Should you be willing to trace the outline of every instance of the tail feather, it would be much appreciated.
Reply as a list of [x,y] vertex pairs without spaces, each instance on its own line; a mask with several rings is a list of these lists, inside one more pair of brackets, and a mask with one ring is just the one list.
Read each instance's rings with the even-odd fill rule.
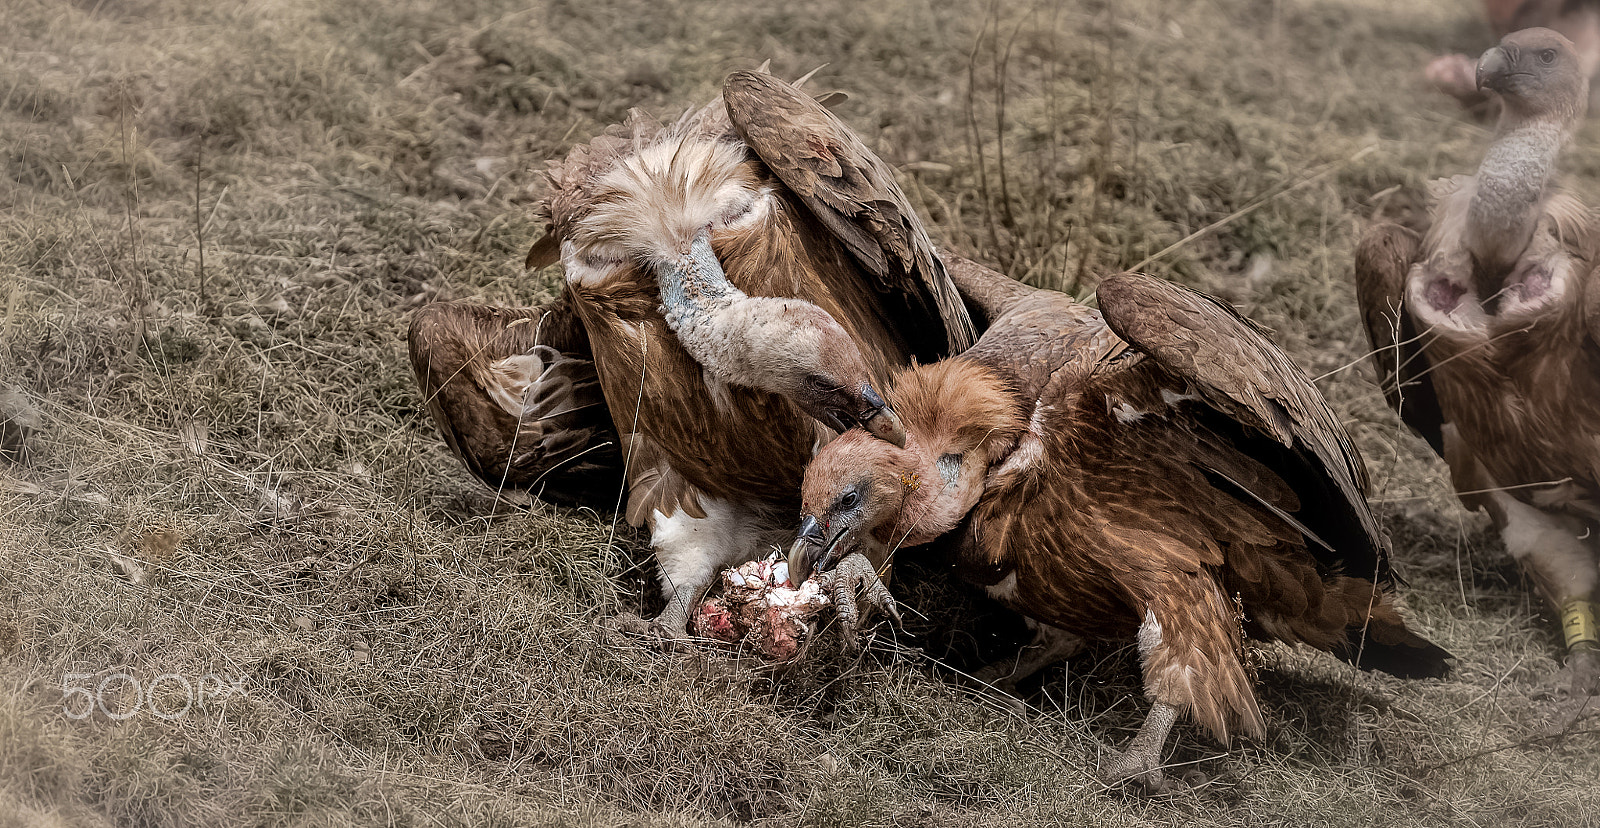
[[1401,625],[1387,623],[1375,620],[1366,627],[1353,627],[1349,629],[1345,646],[1334,651],[1339,657],[1364,669],[1381,671],[1403,679],[1444,678],[1452,670],[1447,662],[1455,657],[1447,651]]

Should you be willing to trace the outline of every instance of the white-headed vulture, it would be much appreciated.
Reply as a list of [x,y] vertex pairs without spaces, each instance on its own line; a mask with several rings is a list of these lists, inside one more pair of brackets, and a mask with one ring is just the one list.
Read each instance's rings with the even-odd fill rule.
[[[411,356],[441,431],[466,464],[493,486],[508,467],[522,479],[566,486],[597,458],[589,453],[615,432],[628,491],[627,519],[650,530],[667,605],[655,626],[669,636],[683,636],[689,610],[721,568],[759,557],[792,533],[804,465],[837,431],[859,425],[888,440],[903,441],[901,426],[878,392],[894,368],[964,350],[976,338],[970,317],[891,170],[818,101],[765,73],[737,72],[727,78],[721,99],[665,128],[638,113],[550,166],[550,190],[539,206],[549,231],[530,251],[529,266],[564,265],[564,296],[550,307],[486,315],[486,310],[447,304],[424,308],[412,323]],[[485,326],[521,324],[512,345]],[[586,489],[605,481],[595,472],[575,481]],[[593,405],[590,374],[605,405]],[[529,363],[496,370],[507,359]]]

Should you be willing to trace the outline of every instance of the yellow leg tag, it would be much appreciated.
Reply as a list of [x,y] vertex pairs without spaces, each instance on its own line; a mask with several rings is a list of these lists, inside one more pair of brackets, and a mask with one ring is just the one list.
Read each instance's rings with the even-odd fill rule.
[[1596,625],[1596,604],[1585,599],[1575,598],[1564,603],[1561,613],[1562,627],[1567,647],[1570,650],[1586,644],[1590,648],[1600,647],[1600,625]]

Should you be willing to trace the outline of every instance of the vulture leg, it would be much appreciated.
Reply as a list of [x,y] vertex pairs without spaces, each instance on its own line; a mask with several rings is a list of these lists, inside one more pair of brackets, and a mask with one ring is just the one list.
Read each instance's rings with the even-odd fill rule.
[[1581,698],[1600,693],[1600,636],[1597,632],[1596,602],[1600,597],[1600,572],[1593,525],[1578,517],[1536,509],[1501,491],[1490,491],[1488,508],[1508,551],[1528,573],[1551,606],[1560,616],[1568,651],[1567,670],[1570,675],[1572,695]]
[[1158,792],[1166,788],[1166,781],[1161,771],[1161,757],[1168,735],[1178,716],[1179,708],[1160,702],[1156,702],[1127,750],[1114,756],[1113,760],[1102,769],[1102,776],[1108,784],[1131,782],[1150,792]]
[[869,606],[875,607],[891,618],[897,627],[903,626],[895,599],[881,579],[876,568],[868,558],[860,553],[852,553],[841,560],[837,566],[825,575],[825,585],[831,595],[840,620],[846,645],[852,650],[859,646],[858,631],[863,625],[863,614],[858,610],[856,594],[859,590]]
[[774,538],[774,530],[756,511],[702,494],[698,500],[705,517],[696,517],[681,508],[668,517],[657,511],[651,515],[651,542],[660,568],[662,590],[667,602],[662,612],[649,625],[656,633],[668,639],[682,639],[688,636],[687,626],[690,615],[723,569],[758,559]]
[[1226,746],[1233,732],[1242,732],[1259,737],[1264,735],[1264,725],[1251,682],[1241,661],[1242,631],[1236,610],[1212,578],[1202,572],[1146,579],[1145,615],[1137,636],[1146,693],[1153,703],[1151,712],[1126,752],[1121,753],[1102,772],[1109,782],[1131,781],[1148,790],[1162,789],[1161,756],[1167,736],[1179,712],[1185,712]]
[[973,675],[977,681],[1005,693],[1014,695],[1017,684],[1047,667],[1071,657],[1079,652],[1085,644],[1083,639],[1056,627],[1027,618],[1026,622],[1035,634],[1033,640],[1022,648],[1014,659],[1002,659],[979,670]]

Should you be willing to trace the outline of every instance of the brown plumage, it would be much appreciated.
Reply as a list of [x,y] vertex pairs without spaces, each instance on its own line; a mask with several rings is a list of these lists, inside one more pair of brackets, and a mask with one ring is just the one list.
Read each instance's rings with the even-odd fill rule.
[[586,335],[572,311],[569,298],[563,296],[543,307],[508,309],[460,303],[434,303],[413,315],[409,336],[412,363],[427,406],[447,444],[475,476],[491,487],[527,490],[545,500],[562,505],[613,505],[621,480],[621,454],[596,377]]
[[[1485,0],[1485,12],[1493,37],[1497,40],[1512,32],[1533,28],[1544,28],[1556,31],[1571,41],[1584,77],[1593,78],[1600,69],[1600,0]],[[1455,98],[1465,106],[1474,107],[1489,102],[1490,96],[1478,86],[1476,79],[1476,59],[1465,54],[1451,54],[1434,58],[1424,70],[1425,77],[1439,89]]]
[[[721,99],[665,128],[638,113],[550,167],[551,190],[539,207],[550,228],[529,254],[530,266],[560,260],[566,271],[564,298],[544,318],[552,331],[583,331],[587,346],[556,344],[558,351],[590,356],[610,425],[622,438],[630,522],[650,526],[668,604],[657,625],[665,634],[683,636],[689,608],[721,567],[754,559],[791,528],[803,466],[835,430],[861,424],[888,438],[903,440],[898,423],[877,393],[894,368],[915,359],[933,360],[972,343],[972,322],[887,166],[817,101],[765,74],[734,73]],[[447,435],[483,428],[492,434],[451,440],[470,466],[499,470],[510,430],[479,388],[466,387],[433,411]],[[425,321],[419,316],[412,340],[414,362],[423,366],[441,347],[415,332]],[[592,421],[569,426],[588,430],[578,442],[594,443],[606,430]],[[489,450],[486,458],[466,457],[474,444]],[[454,336],[445,351],[471,351]]]
[[1152,713],[1127,754],[1104,769],[1108,776],[1158,783],[1161,747],[1175,715],[1185,712],[1225,744],[1237,733],[1260,737],[1264,726],[1241,655],[1243,637],[1305,644],[1400,675],[1441,675],[1447,654],[1409,630],[1390,602],[1388,548],[1364,500],[1366,477],[1359,455],[1315,388],[1252,324],[1215,300],[1148,277],[1128,273],[1103,280],[1098,293],[1104,317],[1060,293],[1031,289],[978,268],[951,266],[959,286],[994,322],[975,346],[958,357],[899,373],[889,397],[908,430],[904,449],[852,430],[822,450],[807,471],[803,489],[805,523],[790,572],[857,550],[882,563],[895,548],[917,546],[954,531],[958,572],[1019,612],[1072,638],[1138,639]]
[[1600,435],[1600,283],[1594,275],[1597,228],[1588,210],[1551,184],[1558,151],[1582,117],[1587,94],[1586,74],[1565,37],[1544,29],[1512,33],[1480,60],[1476,74],[1505,101],[1497,132],[1477,174],[1435,183],[1431,225],[1423,237],[1393,224],[1369,229],[1357,251],[1354,277],[1380,383],[1392,407],[1446,460],[1465,505],[1488,510],[1510,553],[1519,560],[1564,622],[1574,689],[1587,693],[1600,691],[1600,639],[1594,619],[1600,581]]

